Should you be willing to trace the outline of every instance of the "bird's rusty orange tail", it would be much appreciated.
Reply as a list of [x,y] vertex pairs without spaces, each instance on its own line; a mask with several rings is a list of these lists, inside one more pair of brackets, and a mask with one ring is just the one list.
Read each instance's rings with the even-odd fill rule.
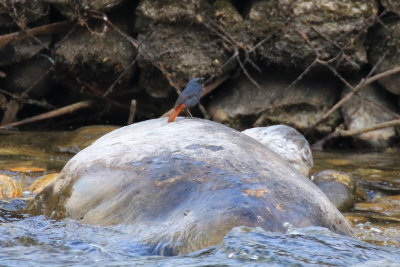
[[169,117],[168,122],[173,122],[179,114],[184,107],[186,105],[183,103],[181,104],[176,107],[175,108],[171,115]]

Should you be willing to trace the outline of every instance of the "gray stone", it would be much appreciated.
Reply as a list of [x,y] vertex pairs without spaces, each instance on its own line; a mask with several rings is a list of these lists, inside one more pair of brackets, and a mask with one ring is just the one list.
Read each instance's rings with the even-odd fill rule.
[[[114,85],[114,91],[126,87],[128,82],[133,74],[134,70],[131,64],[134,59],[136,51],[130,42],[116,32],[99,25],[93,28],[94,32],[90,32],[87,28],[78,28],[73,31],[67,39],[61,42],[55,51],[56,69],[56,77],[61,83],[74,88],[82,86],[82,84],[88,84],[95,88],[104,92]],[[81,83],[75,84],[78,77]],[[117,84],[113,84],[118,80]],[[123,72],[124,75],[120,76]]]
[[[366,33],[365,28],[368,24],[370,19],[378,13],[378,6],[375,0],[332,0],[328,1],[312,0],[299,1],[283,0],[275,1],[254,1],[250,9],[247,21],[249,34],[258,41],[265,40],[256,52],[267,60],[290,67],[292,66],[307,67],[318,57],[322,60],[331,60],[336,62],[338,66],[353,69],[359,69],[361,65],[367,63],[366,51],[363,45]],[[342,53],[346,54],[344,58]]]
[[39,36],[35,38],[29,38],[21,40],[16,40],[7,45],[0,48],[0,66],[5,66],[20,62],[28,59],[38,54],[42,50],[46,48],[51,42],[51,37],[47,35],[42,35],[44,36]]
[[[334,105],[340,95],[340,88],[335,81],[324,75],[319,75],[304,79],[288,89],[287,87],[299,76],[283,71],[277,71],[268,69],[261,75],[253,75],[254,79],[257,81],[261,88],[256,87],[247,77],[243,76],[234,80],[216,93],[210,101],[207,109],[213,120],[226,124],[237,129],[243,129],[274,124],[282,124],[289,125],[301,131],[306,130]],[[322,134],[328,134],[338,123],[339,113],[337,112],[328,120],[316,127],[316,131]]]
[[348,211],[352,209],[356,200],[355,196],[356,192],[356,183],[354,179],[350,175],[346,173],[333,170],[325,170],[320,172],[315,173],[311,176],[311,180],[323,191],[334,205],[341,211]]
[[211,121],[178,117],[174,123],[168,123],[166,118],[145,121],[121,128],[102,137],[76,155],[67,163],[58,179],[43,190],[29,205],[28,210],[34,214],[43,214],[55,219],[70,218],[84,223],[105,225],[124,224],[132,225],[134,237],[153,246],[155,250],[162,254],[174,254],[185,253],[218,244],[233,227],[240,226],[260,227],[269,231],[287,232],[287,226],[300,227],[315,225],[326,227],[335,232],[352,235],[352,230],[347,221],[320,190],[309,180],[268,148],[252,138],[225,126]]
[[[37,0],[2,0],[0,10],[0,27],[12,27],[17,28],[16,22],[23,24],[27,24],[38,20],[48,15],[48,10],[49,6],[45,1]],[[9,15],[12,14],[12,16]]]
[[302,135],[294,128],[284,125],[273,125],[275,126],[250,128],[241,132],[255,139],[269,148],[280,156],[303,174],[308,177],[313,166],[313,162],[312,153],[308,142],[303,135]]
[[380,0],[381,3],[386,10],[397,14],[400,14],[400,2],[397,0]]
[[[217,29],[216,25],[206,27],[204,23],[209,23],[212,18],[223,22],[227,25],[243,25],[241,16],[228,1],[217,1],[213,4],[208,4],[209,1],[187,0],[183,1],[177,0],[166,1],[156,0],[145,0],[140,2],[136,10],[137,18],[135,22],[135,30],[139,32],[138,39],[144,41],[140,51],[143,56],[139,59],[139,65],[142,70],[140,80],[140,84],[152,97],[165,98],[175,90],[166,78],[170,80],[177,87],[184,88],[188,80],[194,77],[216,76],[232,71],[236,64],[236,60],[224,67],[224,65],[233,53],[231,47],[222,41],[211,28]],[[228,31],[232,28],[222,27]],[[154,67],[156,62],[159,68]],[[159,70],[164,68],[164,72]]]
[[46,0],[51,3],[65,16],[71,19],[76,19],[86,12],[95,11],[100,11],[105,12],[110,10],[120,5],[124,0],[81,0],[77,2],[76,0]]
[[[344,104],[341,109],[347,130],[352,130],[361,129],[391,120],[397,119],[395,115],[396,109],[396,104],[392,96],[380,87],[372,85],[368,85],[359,92],[358,95],[354,95],[351,99]],[[396,136],[395,126],[368,132],[358,135],[352,137],[356,146],[378,149],[385,148],[390,145],[390,139]],[[349,93],[348,89],[343,91],[343,95]]]
[[12,93],[17,94],[25,93],[25,96],[36,98],[43,97],[51,88],[53,84],[53,63],[49,57],[45,56],[37,56],[22,62],[15,64],[8,68],[6,70],[7,77],[2,81],[3,88]]
[[[377,65],[376,69],[376,73],[380,73],[394,68],[400,66],[400,20],[393,20],[389,22],[385,22],[385,26],[379,25],[372,30],[368,37],[368,56],[369,60],[372,65]],[[390,92],[394,94],[400,95],[400,73],[396,73],[389,76],[384,77],[378,80],[381,85]]]

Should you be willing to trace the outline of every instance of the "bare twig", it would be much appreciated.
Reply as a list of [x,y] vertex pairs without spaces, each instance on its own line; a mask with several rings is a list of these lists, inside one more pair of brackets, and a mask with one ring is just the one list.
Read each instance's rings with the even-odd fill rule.
[[34,105],[47,109],[53,109],[56,107],[50,104],[45,101],[40,101],[33,99],[28,99],[28,98],[16,95],[2,89],[0,89],[0,92],[6,95],[10,96],[14,99],[23,103]]
[[109,94],[113,92],[114,88],[117,84],[122,78],[133,66],[137,61],[140,55],[138,52],[134,60],[127,66],[124,69],[113,83],[106,91],[103,95],[105,97],[109,95]]
[[356,87],[338,102],[328,111],[316,122],[310,127],[310,130],[314,128],[329,117],[345,103],[355,94],[360,90],[366,86],[380,79],[391,75],[400,72],[400,67],[396,67],[394,68],[386,71],[373,76],[367,79],[362,79]]
[[134,100],[131,100],[130,112],[129,117],[127,123],[127,125],[129,125],[133,123],[134,121],[134,119],[136,111],[137,101],[133,99]]
[[23,32],[17,32],[9,34],[0,35],[0,48],[5,46],[11,42],[15,40],[21,40],[25,39],[29,37],[29,35],[33,36],[41,34],[50,34],[60,32],[62,32],[71,27],[74,23],[75,22],[68,21],[64,21],[62,22],[58,22],[46,25],[33,28],[29,29],[26,30],[26,33],[22,31]]
[[24,119],[20,121],[15,122],[3,125],[0,126],[0,129],[6,129],[19,126],[30,123],[36,122],[47,119],[56,117],[70,113],[71,113],[83,108],[87,108],[93,105],[95,103],[92,101],[82,101],[77,103],[60,108],[49,112],[43,113],[39,115]]
[[322,150],[325,143],[334,138],[341,137],[349,137],[362,134],[373,131],[390,127],[399,126],[400,126],[400,119],[396,119],[398,120],[393,120],[377,124],[359,129],[349,130],[344,130],[344,125],[342,124],[339,126],[331,133],[312,145],[312,149],[318,150]]
[[365,133],[389,127],[400,126],[400,119],[396,120],[393,120],[377,124],[363,128],[359,129],[349,130],[339,130],[338,132],[338,136],[344,137],[348,137]]

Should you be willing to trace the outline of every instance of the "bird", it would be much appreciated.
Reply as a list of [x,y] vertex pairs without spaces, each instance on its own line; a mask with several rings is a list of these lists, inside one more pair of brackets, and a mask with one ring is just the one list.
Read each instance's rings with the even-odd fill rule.
[[183,109],[185,109],[188,114],[189,114],[191,118],[193,118],[189,110],[191,108],[198,104],[200,99],[202,95],[202,86],[201,82],[205,79],[203,78],[192,78],[188,83],[186,87],[181,93],[178,98],[174,106],[174,109],[172,113],[169,117],[168,122],[173,122],[182,110]]

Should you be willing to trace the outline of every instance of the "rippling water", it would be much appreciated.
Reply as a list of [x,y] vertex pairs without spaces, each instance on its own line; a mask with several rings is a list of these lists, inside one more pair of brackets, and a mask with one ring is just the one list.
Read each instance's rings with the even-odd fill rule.
[[55,266],[78,265],[146,265],[177,266],[244,265],[248,266],[263,264],[282,266],[349,266],[359,264],[391,264],[400,263],[400,249],[391,247],[379,247],[351,238],[335,234],[324,228],[318,227],[309,227],[301,229],[295,229],[285,234],[267,232],[258,228],[237,227],[232,230],[218,246],[212,247],[183,256],[165,257],[149,255],[147,246],[136,242],[130,226],[103,227],[84,225],[69,220],[61,221],[54,221],[38,215],[0,224],[0,265],[13,266]]
[[[221,243],[216,246],[182,256],[167,257],[151,255],[151,248],[135,240],[135,228],[123,225],[110,227],[83,225],[70,220],[54,221],[42,216],[30,217],[18,211],[27,203],[23,198],[10,201],[0,201],[0,266],[78,266],[82,265],[101,266],[221,266],[372,266],[400,266],[400,246],[379,246],[333,233],[326,229],[318,227],[309,227],[301,229],[291,229],[285,234],[269,232],[256,228],[238,227],[229,232]],[[397,154],[374,153],[361,155],[347,154],[318,153],[316,157],[316,169],[337,169],[351,172],[358,179],[369,181],[382,179],[391,182],[394,187],[399,179],[400,160]],[[372,227],[366,227],[369,222],[363,224],[364,235],[376,234]],[[13,166],[13,160],[0,161],[0,169],[5,166]],[[30,158],[26,165],[33,166],[43,164],[42,158],[36,164]],[[394,225],[393,231],[398,234],[399,225]],[[385,238],[391,238],[383,233],[379,233]],[[24,164],[23,159],[18,165]],[[382,189],[378,187],[373,190]]]

